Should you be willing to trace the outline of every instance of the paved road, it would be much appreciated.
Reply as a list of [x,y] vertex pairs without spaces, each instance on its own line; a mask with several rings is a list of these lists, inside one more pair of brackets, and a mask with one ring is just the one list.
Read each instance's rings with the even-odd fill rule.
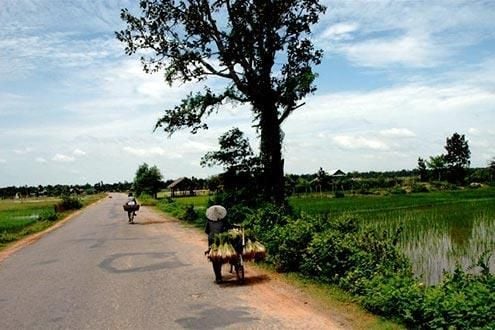
[[227,328],[337,328],[337,323],[306,305],[289,288],[275,284],[265,275],[248,270],[246,286],[238,286],[231,275],[227,274],[227,284],[215,285],[211,266],[201,254],[207,244],[203,236],[193,229],[189,229],[146,208],[139,212],[135,225],[128,225],[122,207],[126,196],[114,193],[112,197],[89,207],[64,225],[42,237],[39,241],[18,251],[0,263],[0,329],[204,329]]

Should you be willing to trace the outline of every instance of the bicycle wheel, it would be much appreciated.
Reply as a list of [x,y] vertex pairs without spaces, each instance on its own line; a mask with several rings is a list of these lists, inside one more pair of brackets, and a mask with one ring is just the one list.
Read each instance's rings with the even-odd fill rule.
[[239,283],[243,283],[244,281],[244,274],[245,276],[244,268],[244,264],[241,255],[241,258],[239,259],[235,265],[236,276]]

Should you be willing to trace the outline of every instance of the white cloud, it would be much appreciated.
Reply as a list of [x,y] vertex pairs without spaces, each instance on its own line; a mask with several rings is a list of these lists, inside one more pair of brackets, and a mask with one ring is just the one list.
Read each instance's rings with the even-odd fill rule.
[[78,156],[85,156],[86,154],[86,152],[81,150],[77,148],[73,151],[73,155]]
[[8,162],[4,159],[1,159],[0,157],[0,164],[3,164]]
[[37,157],[35,160],[36,162],[41,163],[47,163],[47,160],[45,158],[41,157]]
[[357,30],[359,26],[357,23],[350,23],[346,22],[344,23],[340,23],[329,26],[320,36],[320,38],[331,40],[346,40],[351,39],[351,33]]
[[406,128],[392,128],[388,129],[380,130],[380,134],[386,137],[400,138],[405,137],[415,137],[416,135],[415,133],[410,130]]
[[15,153],[19,155],[22,155],[27,154],[33,151],[33,149],[29,147],[24,147],[26,148],[19,149],[15,149],[14,152]]
[[[492,32],[495,28],[495,6],[489,2],[461,0],[446,5],[442,2],[376,0],[378,1],[325,1],[328,9],[321,21],[317,41],[320,46],[327,50],[327,54],[343,54],[354,64],[360,66],[386,68],[389,64],[411,67],[432,67],[451,60],[467,47],[494,37]],[[344,22],[335,25],[334,22]]]
[[345,54],[354,63],[362,66],[375,67],[385,67],[391,65],[400,65],[416,67],[431,67],[436,65],[444,55],[444,50],[438,47],[425,36],[416,36],[407,35],[396,38],[390,38],[370,39],[365,41],[342,45],[338,47],[339,51]]
[[370,138],[359,136],[344,135],[334,136],[333,140],[337,145],[343,149],[350,150],[360,149],[383,150],[390,150],[389,146],[384,142],[377,139]]
[[479,129],[471,127],[471,128],[468,129],[468,133],[472,135],[480,135],[481,133],[481,131]]
[[61,154],[59,154],[57,153],[52,159],[53,161],[62,162],[72,162],[76,159],[74,157]]
[[137,148],[127,146],[123,148],[124,151],[130,154],[142,157],[159,156],[164,156],[170,159],[175,159],[182,158],[182,155],[165,149],[160,147]]

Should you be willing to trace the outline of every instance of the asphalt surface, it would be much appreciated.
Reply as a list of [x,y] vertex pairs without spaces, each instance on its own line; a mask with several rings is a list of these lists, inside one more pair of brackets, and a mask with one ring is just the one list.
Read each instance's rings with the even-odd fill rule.
[[[207,242],[192,231],[145,208],[139,212],[134,225],[128,225],[122,206],[126,197],[120,193],[89,207],[61,227],[45,235],[38,241],[18,251],[0,263],[0,329],[150,329],[285,328],[300,328],[306,322],[296,315],[301,323],[294,323],[286,318],[283,310],[262,306],[263,296],[252,296],[257,294],[249,284],[242,286],[237,285],[231,275],[226,275],[227,282],[222,285],[215,284],[212,268],[202,254]],[[327,328],[323,322],[314,327]],[[258,298],[261,307],[255,307]]]

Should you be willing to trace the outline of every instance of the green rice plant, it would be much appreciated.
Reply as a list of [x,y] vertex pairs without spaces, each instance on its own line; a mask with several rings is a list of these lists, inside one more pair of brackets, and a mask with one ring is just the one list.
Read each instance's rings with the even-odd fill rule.
[[[333,218],[345,213],[355,215],[364,223],[379,230],[389,230],[394,231],[401,227],[401,232],[399,236],[399,247],[408,256],[412,262],[414,273],[421,277],[423,281],[429,284],[438,283],[443,276],[444,271],[453,271],[457,263],[467,267],[486,250],[495,252],[495,189],[491,188],[481,188],[477,190],[461,190],[446,192],[438,192],[383,196],[369,196],[347,197],[341,199],[312,197],[308,198],[295,197],[291,198],[290,202],[294,209],[303,211],[310,214],[319,214],[328,215]],[[490,265],[495,272],[495,260]]]

